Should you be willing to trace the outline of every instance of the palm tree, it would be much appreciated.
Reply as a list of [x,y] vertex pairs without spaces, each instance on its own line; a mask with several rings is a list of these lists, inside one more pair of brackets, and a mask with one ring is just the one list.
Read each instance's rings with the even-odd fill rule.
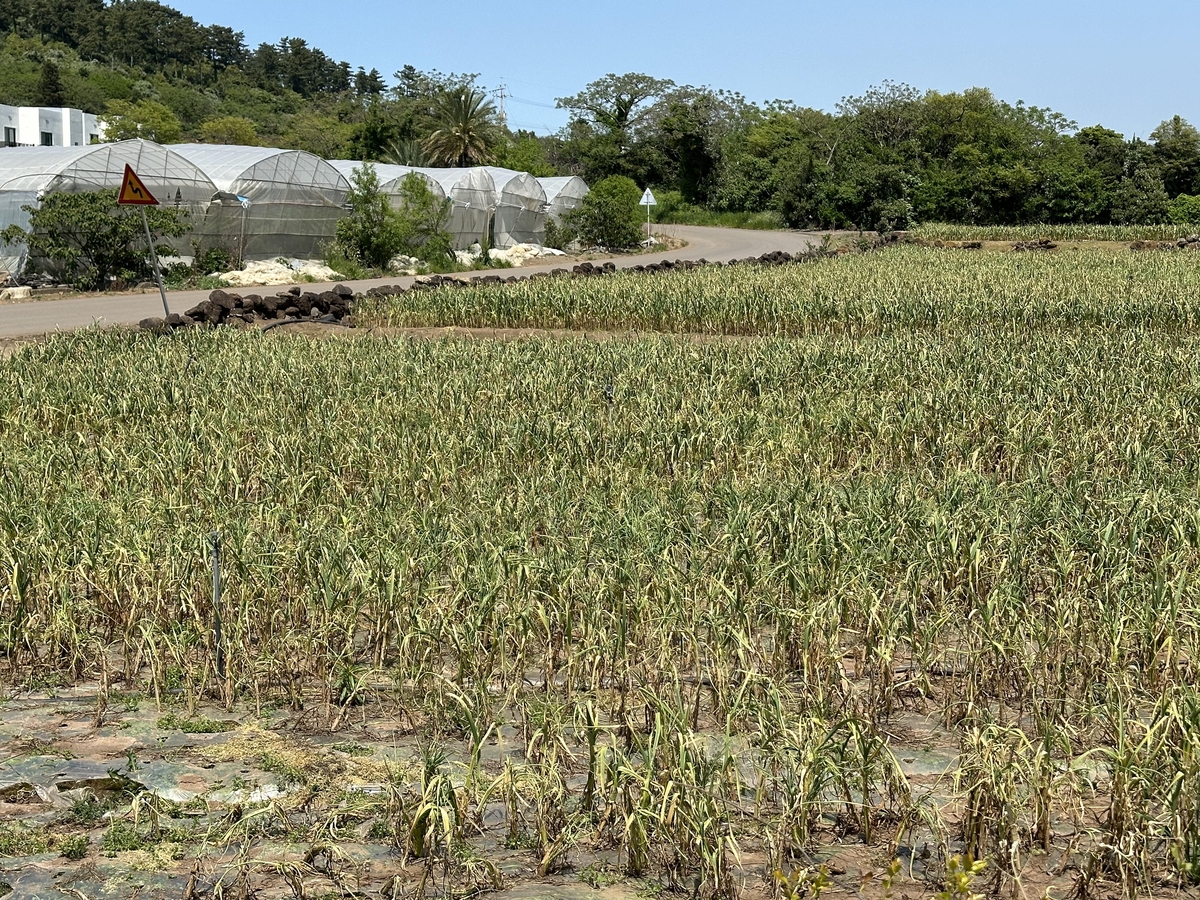
[[449,166],[466,167],[491,162],[494,158],[493,149],[501,138],[495,105],[481,92],[468,87],[463,87],[443,94],[437,101],[433,114],[438,128],[425,140],[425,150],[434,163]]
[[423,167],[429,165],[429,160],[420,142],[416,140],[396,140],[391,142],[381,155],[380,161],[384,163],[413,167]]

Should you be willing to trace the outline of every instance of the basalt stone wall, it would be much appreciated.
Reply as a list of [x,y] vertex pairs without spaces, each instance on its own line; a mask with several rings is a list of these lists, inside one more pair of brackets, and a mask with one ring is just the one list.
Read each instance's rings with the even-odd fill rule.
[[331,290],[319,293],[305,292],[297,286],[271,296],[231,293],[224,290],[213,291],[208,299],[183,313],[145,319],[139,324],[142,329],[160,332],[189,327],[228,325],[250,326],[312,322],[328,324],[349,324],[355,301],[364,297],[387,297],[414,291],[480,285],[517,283],[524,280],[603,277],[622,271],[653,274],[694,269],[707,266],[738,265],[774,266],[823,258],[832,254],[824,250],[813,250],[795,255],[781,251],[724,263],[713,263],[706,260],[667,260],[639,265],[620,270],[611,262],[599,263],[583,262],[569,269],[563,268],[505,277],[496,274],[480,276],[442,275],[418,276],[411,286],[383,285],[357,294],[349,287],[339,284]]

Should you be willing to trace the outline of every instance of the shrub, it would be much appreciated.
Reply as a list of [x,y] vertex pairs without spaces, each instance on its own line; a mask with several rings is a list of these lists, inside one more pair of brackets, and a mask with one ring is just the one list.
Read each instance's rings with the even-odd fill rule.
[[545,232],[543,242],[544,246],[560,250],[565,250],[579,238],[576,231],[570,221],[569,217],[565,217],[561,223],[548,216],[545,223]]
[[64,838],[59,845],[60,855],[67,859],[76,861],[81,860],[86,857],[89,849],[90,841],[87,835],[77,835]]
[[615,249],[638,245],[642,237],[639,201],[641,192],[632,180],[623,176],[610,176],[597,183],[583,200],[582,206],[565,216],[570,226],[577,229],[582,242]]
[[242,268],[243,262],[235,251],[225,247],[213,246],[202,249],[198,242],[193,242],[193,257],[192,270],[198,277],[213,273],[234,271]]
[[107,856],[111,857],[120,852],[142,849],[145,844],[145,840],[132,825],[121,822],[116,822],[110,826],[101,839],[100,850]]
[[682,218],[686,217],[698,208],[687,202],[680,191],[674,190],[657,190],[656,195],[657,205],[652,208],[653,220],[657,222],[668,223],[677,223]]
[[1200,225],[1200,195],[1195,196],[1189,195],[1179,195],[1168,205],[1168,217],[1173,224],[1180,225]]
[[336,243],[325,250],[326,264],[348,277],[356,277],[354,262],[371,269],[385,269],[396,255],[402,253],[430,262],[447,259],[451,256],[452,238],[446,229],[450,214],[450,201],[439,199],[420,175],[411,172],[400,184],[398,208],[393,208],[390,198],[382,191],[374,166],[365,163],[352,174],[352,188],[347,198],[351,213],[338,223]]
[[351,175],[351,189],[347,196],[348,215],[337,223],[336,242],[345,253],[370,268],[383,269],[405,246],[405,235],[396,214],[391,208],[388,197],[383,192],[374,166],[366,162]]
[[654,223],[696,225],[764,230],[781,229],[784,225],[781,215],[775,211],[718,211],[688,203],[679,191],[664,190],[656,193],[657,204],[652,210]]
[[[129,282],[148,277],[151,272],[140,213],[132,208],[116,205],[117,191],[112,189],[86,193],[51,193],[38,206],[23,206],[30,215],[30,228],[28,232],[13,224],[0,233],[4,243],[27,243],[30,259],[51,261],[64,265],[71,282],[83,289],[105,290],[115,278]],[[145,210],[159,255],[175,252],[170,246],[157,244],[163,237],[179,237],[186,233],[186,211],[167,207],[153,207]]]
[[350,254],[338,241],[335,240],[322,245],[322,261],[324,265],[335,271],[344,279],[357,280],[368,278],[371,274],[362,264],[356,256]]
[[429,187],[425,179],[416,173],[411,173],[402,180],[399,193],[400,199],[399,209],[394,213],[399,223],[402,240],[402,252],[431,263],[452,257],[452,236],[447,229],[450,218],[452,201],[438,198]]

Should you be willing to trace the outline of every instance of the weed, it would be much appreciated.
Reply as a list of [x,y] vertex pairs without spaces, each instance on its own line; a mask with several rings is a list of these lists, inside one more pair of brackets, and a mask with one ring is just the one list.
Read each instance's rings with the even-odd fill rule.
[[17,823],[5,823],[0,823],[0,857],[19,857],[36,855],[47,852],[50,848],[50,840],[48,835],[44,830],[27,827]]
[[86,857],[90,844],[89,838],[85,835],[76,835],[63,838],[58,843],[58,848],[62,857],[71,860],[77,861]]
[[228,721],[214,720],[203,716],[182,718],[173,712],[159,718],[157,722],[157,728],[164,730],[177,730],[187,734],[215,734],[227,732],[236,729],[237,723]]
[[147,844],[145,838],[134,826],[121,822],[114,822],[105,833],[100,844],[100,851],[107,856],[114,856],[120,852],[140,850]]

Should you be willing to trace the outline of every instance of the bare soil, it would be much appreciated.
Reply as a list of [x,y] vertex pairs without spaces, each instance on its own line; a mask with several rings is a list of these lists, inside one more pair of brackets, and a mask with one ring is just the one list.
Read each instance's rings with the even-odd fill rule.
[[[452,877],[442,864],[404,857],[394,832],[389,790],[413,790],[421,768],[420,745],[429,738],[406,712],[380,695],[332,728],[317,702],[302,710],[214,706],[193,712],[135,691],[110,693],[102,705],[95,685],[34,690],[0,699],[0,884],[12,887],[12,898],[158,899],[466,896],[473,890],[515,900],[546,898],[646,898],[673,895],[669,876],[629,877],[618,849],[583,837],[554,874],[538,875],[539,852],[527,843],[505,841],[504,806],[485,803],[479,824],[467,830],[468,859],[486,860],[496,871],[473,886],[466,862]],[[795,869],[828,873],[831,895],[903,900],[930,897],[940,889],[941,863],[932,841],[885,826],[870,847],[841,828],[835,816],[824,821],[811,852],[793,859]],[[939,803],[949,824],[956,820],[950,782],[959,760],[956,738],[938,724],[935,710],[915,708],[897,713],[890,727],[893,750],[914,792]],[[1005,884],[1004,893],[1019,898],[1078,896],[1081,822],[1062,824],[1050,853],[1026,856],[1017,888]],[[749,815],[737,837],[740,853],[734,867],[740,898],[767,900],[775,886],[759,830]],[[500,774],[506,762],[525,765],[524,742],[514,714],[484,746],[481,761],[485,779]],[[469,753],[466,740],[439,734],[451,778],[461,782]],[[1092,880],[1087,896],[1100,900],[1119,895],[1118,885]],[[903,864],[890,890],[884,886],[887,865],[895,857]],[[975,888],[988,893],[1001,883],[984,875]],[[1186,896],[1166,884],[1156,890],[1165,896]]]

